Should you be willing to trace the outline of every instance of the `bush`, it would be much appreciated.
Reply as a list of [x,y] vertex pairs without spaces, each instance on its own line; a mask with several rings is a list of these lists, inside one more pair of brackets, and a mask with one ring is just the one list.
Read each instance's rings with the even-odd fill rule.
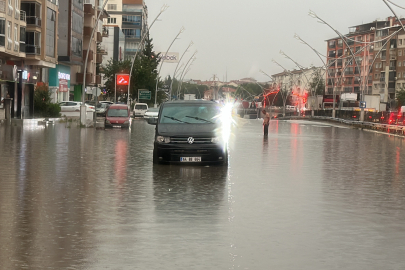
[[44,86],[39,86],[35,89],[34,98],[34,108],[35,116],[40,117],[59,117],[60,115],[61,108],[60,108],[59,104],[55,104],[51,103],[51,100],[49,90],[47,86],[43,85]]
[[49,105],[48,103],[47,115],[44,117],[59,117],[60,115],[61,107],[57,104],[50,103]]

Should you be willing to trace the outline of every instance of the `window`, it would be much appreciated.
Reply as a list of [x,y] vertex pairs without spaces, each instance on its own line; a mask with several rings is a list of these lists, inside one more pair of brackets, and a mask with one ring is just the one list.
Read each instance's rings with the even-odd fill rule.
[[16,25],[15,23],[14,30],[14,51],[17,51],[18,53],[19,49],[19,43],[18,28],[19,28],[17,23]]
[[77,13],[75,12],[73,12],[72,19],[72,27],[75,32],[81,34],[83,33],[83,17]]
[[5,18],[0,18],[0,46],[5,46]]
[[379,74],[375,73],[375,77],[373,78],[378,79],[378,75]]
[[72,37],[72,50],[73,54],[79,57],[82,57],[82,40],[78,39],[74,37]]
[[25,52],[25,48],[26,32],[26,28],[24,27],[20,27],[20,52]]
[[29,54],[40,54],[40,49],[41,49],[40,45],[41,41],[41,33],[37,32],[32,32],[26,31],[26,53]]
[[47,8],[47,16],[46,21],[47,19],[46,30],[46,55],[50,57],[54,57],[55,59],[55,41],[56,37],[55,32],[56,16],[56,13],[53,9]]
[[141,16],[134,15],[130,16],[132,15],[123,15],[122,17],[122,21],[124,22],[128,22],[135,25],[141,25]]
[[401,78],[401,72],[400,72],[398,73],[397,74],[398,78]]
[[108,24],[115,24],[116,22],[116,18],[108,18],[107,21]]
[[401,67],[402,66],[402,62],[400,61],[398,61],[398,67]]
[[108,4],[107,6],[107,10],[117,10],[117,5],[115,4]]
[[402,50],[399,50],[398,52],[398,56],[402,56]]
[[398,41],[398,45],[402,45],[402,39],[399,39]]
[[339,47],[342,47],[343,45],[343,40],[341,39],[339,39],[338,42],[337,42]]
[[140,29],[122,29],[122,30],[124,34],[127,38],[140,38],[141,34]]

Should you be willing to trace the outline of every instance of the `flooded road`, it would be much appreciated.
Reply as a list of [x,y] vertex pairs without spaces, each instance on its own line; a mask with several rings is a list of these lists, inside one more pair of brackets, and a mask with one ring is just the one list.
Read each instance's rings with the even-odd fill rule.
[[48,126],[26,125],[22,127],[0,125],[0,269],[212,269],[405,269],[405,144],[403,138],[305,121],[271,121],[268,139],[263,138],[261,121],[240,119],[233,130],[230,143],[228,167],[153,166],[152,159],[154,128],[142,120],[134,120],[130,130],[99,130],[68,127],[63,123]]

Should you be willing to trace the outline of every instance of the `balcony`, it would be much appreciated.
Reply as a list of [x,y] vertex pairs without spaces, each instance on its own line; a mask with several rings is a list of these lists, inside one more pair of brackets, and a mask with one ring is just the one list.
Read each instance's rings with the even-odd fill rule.
[[103,28],[102,35],[102,37],[108,37],[109,35],[109,30],[107,28]]
[[85,26],[84,27],[83,35],[89,37],[90,37],[93,29],[91,27]]
[[96,62],[97,64],[101,64],[103,60],[103,58],[102,54],[97,53],[96,58]]
[[[81,73],[76,73],[76,81],[77,83],[81,83],[82,85],[83,81],[83,75],[85,74]],[[92,73],[86,73],[86,84],[89,84],[93,82],[93,77]]]
[[26,54],[30,54],[39,55],[41,54],[41,47],[36,45],[26,44],[25,49]]
[[[91,50],[90,49],[88,57],[88,61],[93,61],[94,57],[93,55],[94,55],[93,51]],[[87,52],[87,50],[83,50],[83,61],[85,61]]]
[[88,14],[93,15],[97,14],[94,12],[96,11],[94,5],[85,3],[84,6],[84,14]]
[[97,75],[95,76],[96,78],[96,84],[100,85],[101,83],[101,75]]
[[107,50],[105,46],[100,46],[97,53],[103,55],[108,55],[108,54]]
[[20,21],[26,22],[26,12],[24,10],[20,10]]
[[102,41],[102,34],[99,32],[97,32],[96,37],[96,41],[97,43],[101,43]]
[[20,41],[20,46],[19,46],[20,48],[20,52],[24,52],[25,54],[26,50],[26,44],[25,43],[21,43]]
[[41,18],[33,16],[26,16],[26,19],[27,25],[35,25],[33,26],[41,27],[42,23]]

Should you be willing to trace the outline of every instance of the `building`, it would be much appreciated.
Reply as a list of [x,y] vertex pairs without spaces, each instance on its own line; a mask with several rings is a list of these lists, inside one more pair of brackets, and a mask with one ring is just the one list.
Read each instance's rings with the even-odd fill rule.
[[297,106],[297,108],[301,108],[305,106],[307,98],[311,91],[310,89],[310,85],[315,75],[320,72],[322,75],[325,69],[317,67],[313,67],[309,68],[289,71],[286,70],[280,73],[272,75],[273,83],[270,88],[266,90],[266,93],[272,93],[279,90],[284,91],[289,94],[289,103],[292,105]]
[[395,101],[395,91],[400,86],[405,86],[405,80],[402,76],[405,70],[402,64],[404,63],[405,35],[403,31],[396,32],[400,29],[400,25],[395,17],[390,17],[385,20],[376,21],[355,26],[349,28],[349,33],[345,36],[345,40],[339,37],[327,40],[327,61],[328,71],[326,75],[326,93],[340,95],[343,93],[354,93],[358,94],[358,100],[364,100],[364,95],[380,95],[381,101],[384,105],[379,108],[384,111],[387,105],[392,106]]
[[33,116],[33,98],[35,85],[41,83],[47,83],[49,78],[49,68],[55,68],[57,61],[57,40],[58,6],[56,0],[39,0],[33,1],[21,0],[0,0],[0,51],[1,79],[2,81],[0,94],[2,99],[8,96],[13,99],[11,106],[11,118],[27,118]]
[[[135,54],[139,47],[142,37],[147,30],[147,22],[148,14],[147,7],[144,0],[110,0],[107,5],[107,10],[110,16],[109,18],[104,19],[104,27],[110,30],[111,28],[118,29],[122,32],[125,38],[124,41],[124,45],[122,48],[122,40],[121,35],[116,32],[118,30],[109,31],[109,35],[113,35],[115,42],[113,43],[115,47],[108,50],[118,51],[119,53],[118,58],[130,58],[135,56]],[[116,40],[118,37],[119,41]]]
[[[83,6],[83,13],[84,17],[83,22],[83,38],[81,43],[77,32],[79,31],[79,25],[77,25],[77,31],[73,30],[71,44],[72,53],[78,56],[82,56],[83,65],[76,68],[71,71],[70,91],[71,99],[78,101],[82,101],[82,92],[84,77],[84,69],[87,52],[88,51],[88,55],[86,73],[86,79],[85,83],[86,87],[85,100],[91,99],[95,96],[100,95],[101,77],[99,66],[103,60],[103,55],[107,55],[105,47],[102,43],[103,36],[106,36],[106,31],[103,31],[103,20],[108,18],[108,13],[103,8],[103,0],[85,0]],[[79,0],[75,0],[72,2],[76,2],[82,3],[83,1]],[[93,37],[91,37],[94,28],[95,30]],[[96,24],[97,18],[99,18],[97,25]],[[80,55],[80,48],[82,52]],[[73,16],[72,19],[74,21]]]
[[[380,100],[387,106],[381,110],[392,108],[395,106],[395,101],[396,91],[405,88],[405,33],[399,23],[394,17],[389,17],[381,27],[375,29],[375,41],[376,41],[374,49],[375,53],[375,61],[373,67],[373,79],[372,95],[380,95]],[[405,24],[405,20],[401,20],[403,24]]]

